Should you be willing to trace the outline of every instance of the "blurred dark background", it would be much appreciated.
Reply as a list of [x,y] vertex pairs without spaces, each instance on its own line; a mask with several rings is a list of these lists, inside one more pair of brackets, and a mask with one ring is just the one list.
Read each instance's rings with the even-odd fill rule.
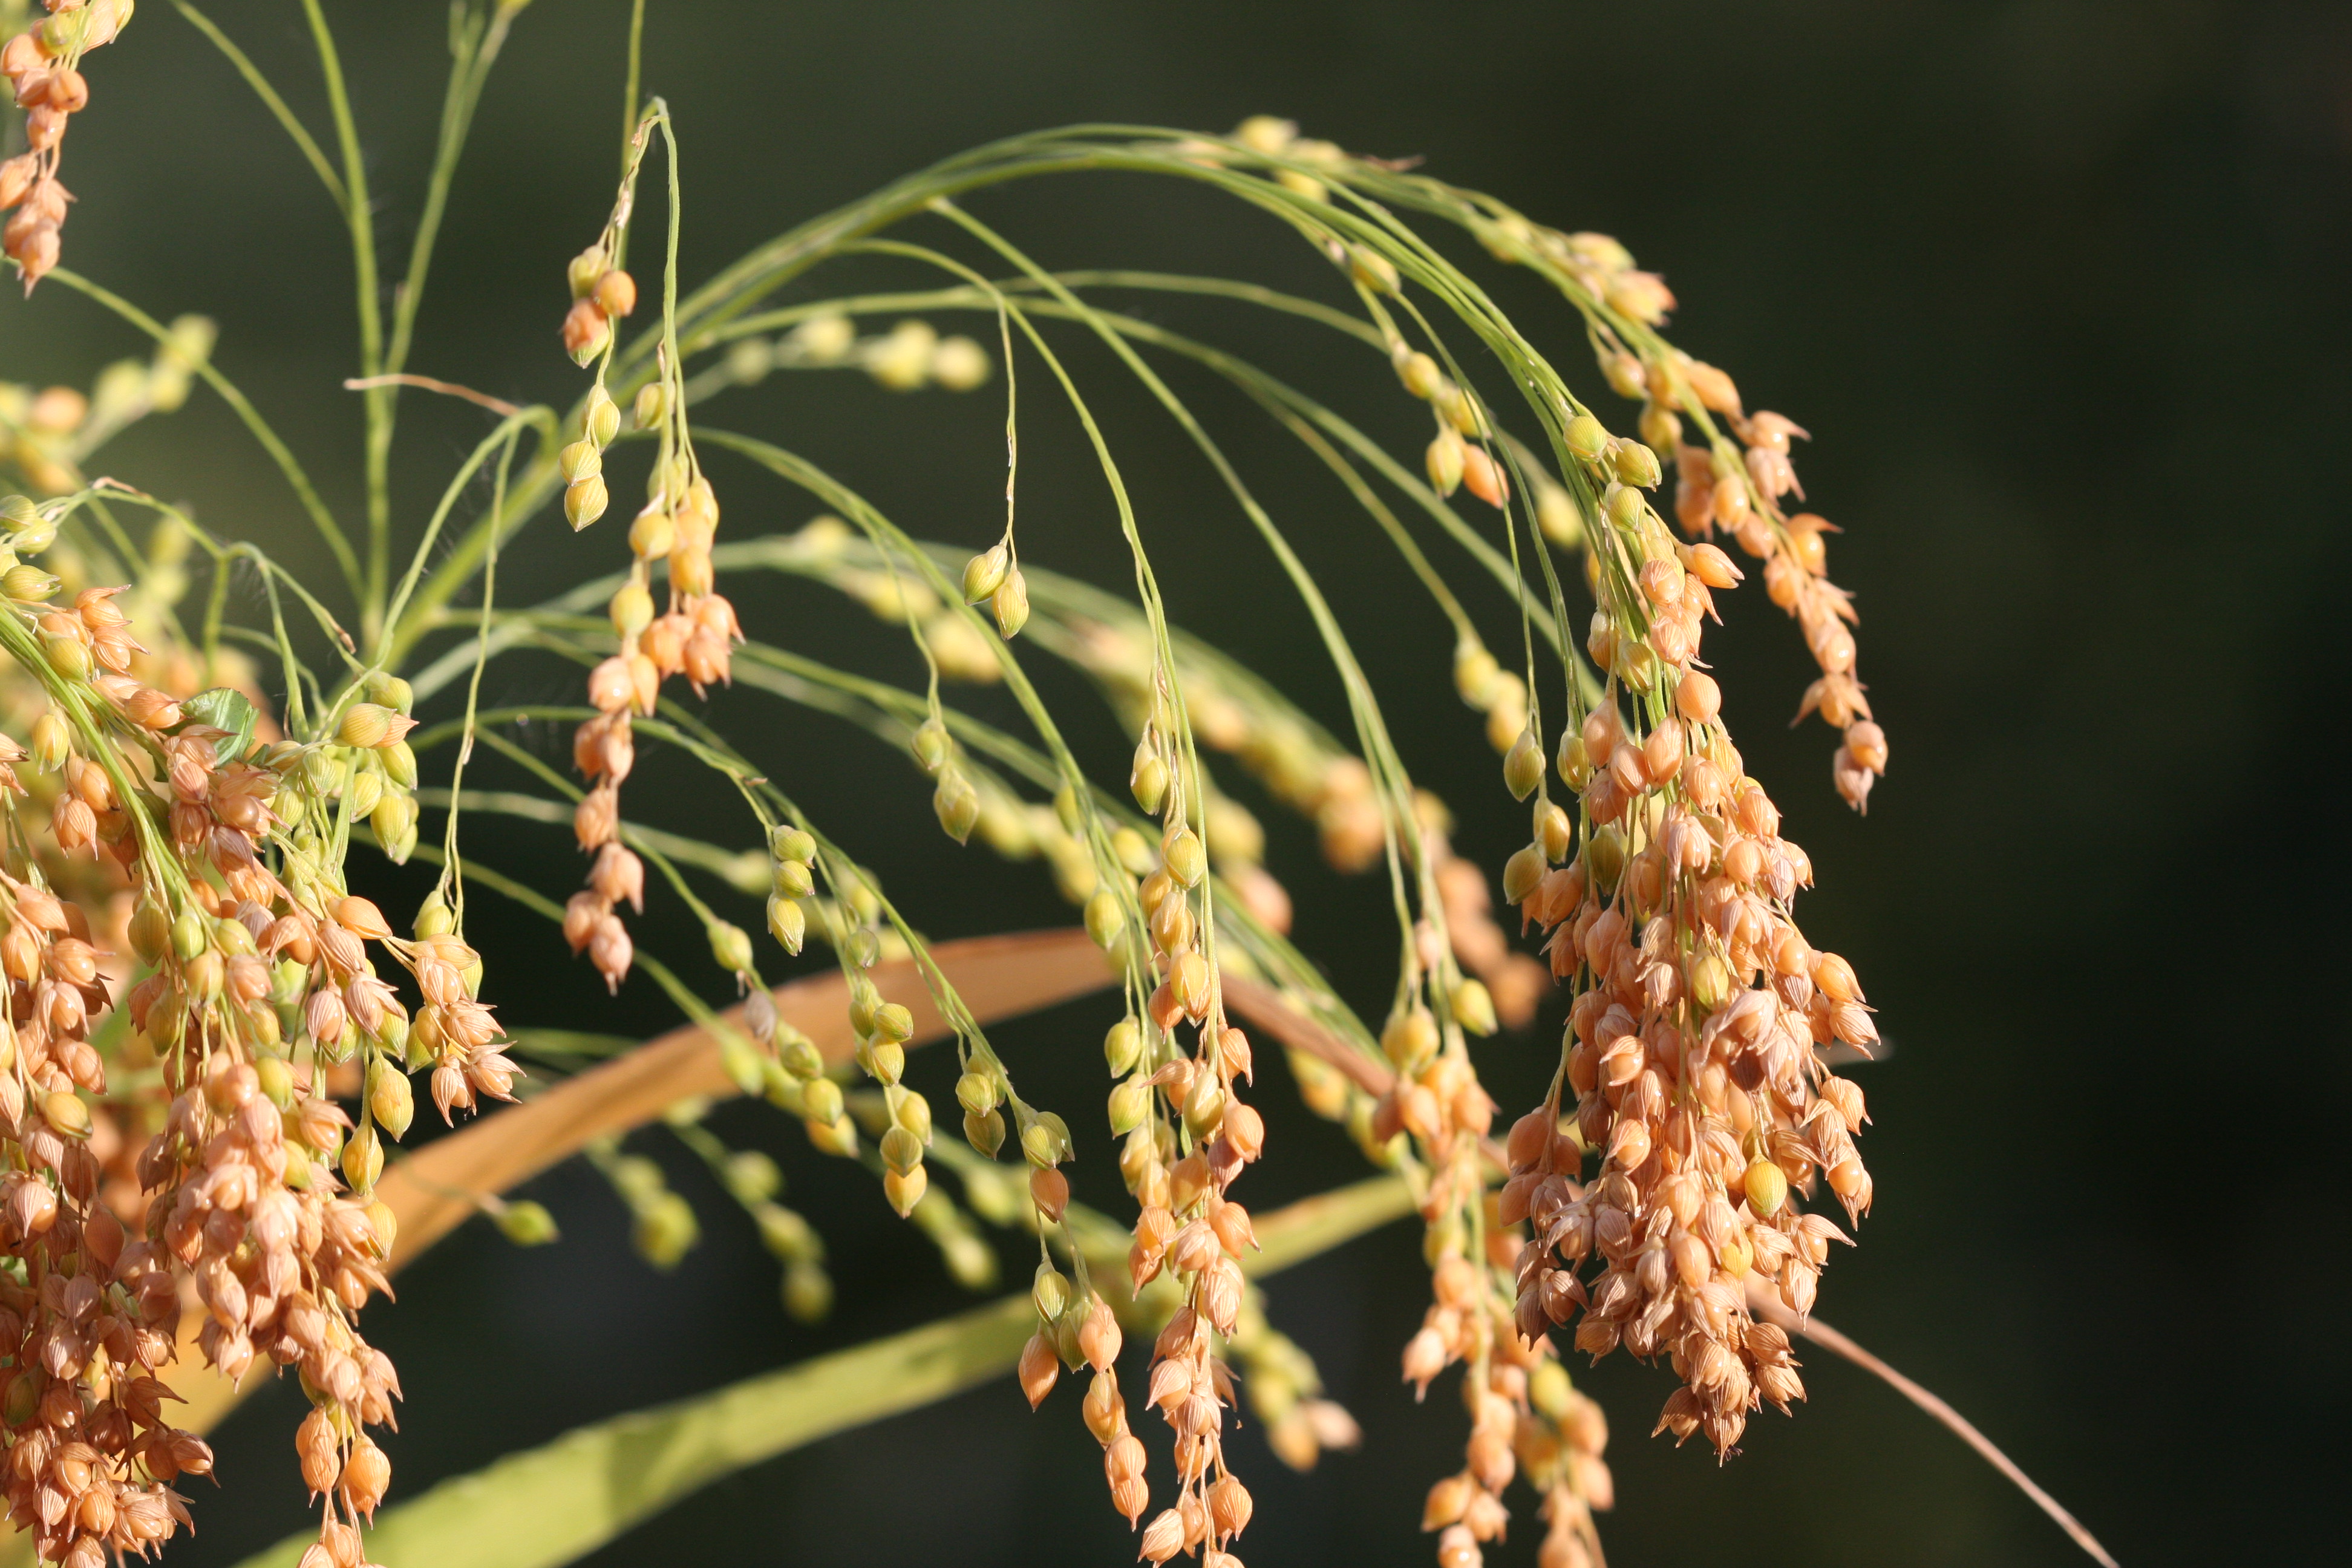
[[[1789,731],[1808,662],[1790,626],[1753,591],[1732,595],[1712,647],[1752,766],[1813,856],[1815,942],[1848,953],[1895,1049],[1860,1070],[1879,1204],[1828,1276],[1821,1313],[1949,1398],[2131,1563],[2315,1559],[2351,1362],[2343,1201],[2346,760],[2334,599],[2347,563],[2345,281],[2352,260],[2352,11],[2325,4],[652,4],[646,84],[670,99],[687,158],[684,273],[689,283],[769,234],[982,139],[1097,118],[1223,129],[1254,111],[1494,191],[1542,220],[1616,233],[1681,294],[1674,337],[1817,438],[1798,455],[1814,505],[1848,529],[1831,552],[1862,610],[1863,673],[1893,741],[1892,769],[1865,821],[1829,787],[1828,735]],[[951,1310],[962,1299],[862,1173],[812,1156],[796,1131],[756,1107],[713,1125],[776,1153],[820,1223],[841,1298],[829,1323],[791,1322],[773,1268],[724,1195],[660,1134],[637,1139],[703,1216],[703,1245],[673,1275],[629,1251],[625,1215],[598,1178],[575,1163],[538,1183],[562,1244],[525,1253],[469,1226],[402,1279],[369,1332],[397,1359],[407,1397],[395,1499],[586,1420],[709,1386]],[[278,423],[334,500],[355,513],[353,342],[337,221],[264,110],[186,22],[152,4],[94,58],[65,174],[79,197],[65,261],[161,315],[218,317],[221,363]],[[1767,1563],[2070,1563],[2060,1532],[1955,1439],[1857,1372],[1810,1354],[1795,1422],[1759,1417],[1736,1463],[1647,1439],[1664,1375],[1615,1359],[1580,1374],[1613,1422],[1619,1505],[1602,1529],[1624,1565],[1732,1553]],[[1035,1417],[1003,1384],[755,1468],[593,1560],[1118,1563],[1133,1550],[1104,1502],[1097,1457],[1066,1393]],[[554,343],[563,261],[595,234],[610,198],[625,5],[542,0],[520,16],[456,189],[413,367],[503,395],[569,402],[581,383]],[[1297,1478],[1236,1438],[1258,1519],[1242,1554],[1253,1563],[1426,1563],[1413,1527],[1430,1479],[1458,1464],[1463,1418],[1451,1396],[1415,1409],[1395,1375],[1426,1296],[1413,1237],[1403,1226],[1279,1277],[1274,1318],[1365,1424],[1362,1450]],[[1422,781],[1454,805],[1462,848],[1498,866],[1525,821],[1452,693],[1444,624],[1343,499],[1230,399],[1187,380],[1342,606]],[[1063,341],[1102,405],[1179,619],[1280,680],[1336,729],[1345,710],[1305,619],[1244,525],[1178,437],[1074,336]],[[883,393],[862,377],[773,377],[712,420],[779,439],[931,538],[993,537],[1003,459],[997,387],[966,397]],[[943,936],[1066,919],[1037,869],[957,850],[932,828],[911,767],[831,721],[726,693],[719,714]],[[1328,299],[1335,279],[1286,235],[1169,182],[1063,182],[971,204],[1047,263],[1242,272]],[[388,258],[405,253],[441,93],[445,14],[432,3],[329,6],[345,46]],[[100,466],[183,498],[214,527],[319,565],[299,515],[233,420],[204,395],[124,437]],[[220,1434],[225,1489],[199,1498],[184,1568],[232,1563],[301,1524],[289,1387],[255,1398]],[[1023,540],[1029,558],[1114,586],[1124,581],[1109,505],[1066,412],[1025,397]],[[1310,834],[1241,785],[1267,824],[1305,946],[1369,1010],[1391,952],[1378,888],[1325,871]],[[492,993],[510,1020],[650,1034],[671,1021],[640,977],[611,1003],[526,917],[491,922]],[[1144,313],[1259,353],[1410,453],[1426,437],[1382,366],[1237,313],[1143,300]],[[1079,1195],[1118,1199],[1097,1114],[1104,1004],[1080,1005],[999,1031],[1016,1072],[1080,1128]],[[64,288],[0,304],[0,376],[79,383],[136,340]],[[735,584],[762,634],[908,679],[904,641],[819,593]],[[411,397],[398,515],[413,535],[449,468],[486,428],[477,411]],[[300,11],[221,0],[213,10],[325,137]],[[1350,1145],[1292,1108],[1251,1183],[1270,1205],[1360,1169]],[[622,562],[620,539],[541,524],[509,558],[519,595]],[[1614,421],[1571,321],[1524,279],[1487,267],[1497,293]],[[716,459],[729,537],[798,526],[815,509]],[[490,827],[484,858],[559,892],[578,875],[564,836]],[[1539,1092],[1558,1009],[1485,1047],[1504,1098]],[[657,900],[638,929],[713,995],[722,985],[678,905]],[[494,670],[487,699],[570,701],[576,675],[553,664]],[[705,786],[650,755],[631,810]],[[803,287],[919,283],[911,268],[844,268]],[[1524,1508],[1493,1562],[1528,1563],[1541,1531]],[[1076,723],[1107,772],[1121,745],[1107,720]],[[1498,639],[1511,634],[1492,595],[1476,602]]]

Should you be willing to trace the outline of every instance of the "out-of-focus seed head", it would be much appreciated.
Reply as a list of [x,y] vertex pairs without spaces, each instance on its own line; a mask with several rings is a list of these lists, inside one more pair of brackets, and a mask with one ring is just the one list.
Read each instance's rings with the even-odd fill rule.
[[592,293],[598,280],[607,269],[607,258],[600,242],[576,255],[567,265],[566,275],[573,300],[584,299]]
[[665,384],[657,381],[648,383],[640,388],[633,403],[632,422],[635,428],[640,431],[648,431],[659,427],[666,418],[668,406],[668,393]]
[[1467,449],[1459,434],[1450,427],[1441,428],[1430,443],[1425,454],[1425,468],[1432,486],[1443,496],[1450,496],[1462,484]]
[[1483,982],[1474,977],[1464,979],[1452,994],[1449,1002],[1450,1010],[1456,1022],[1468,1032],[1483,1037],[1494,1034],[1498,1026],[1495,1004],[1491,993]]
[[563,321],[561,334],[566,351],[579,365],[584,367],[602,352],[610,339],[610,327],[607,316],[593,299],[576,299]]
[[1415,1073],[1435,1055],[1441,1040],[1436,1023],[1426,1008],[1415,1006],[1393,1015],[1384,1028],[1381,1039],[1381,1049],[1393,1067],[1402,1073]]
[[593,285],[592,296],[600,309],[609,317],[619,318],[632,314],[636,305],[636,288],[633,278],[625,270],[605,271]]
[[1403,388],[1415,398],[1425,400],[1433,396],[1444,379],[1436,361],[1425,353],[1412,350],[1400,343],[1391,357],[1393,367]]
[[933,799],[935,814],[943,830],[960,844],[966,842],[980,815],[980,801],[976,787],[958,770],[950,767],[941,772]]
[[533,1247],[550,1244],[560,1239],[560,1234],[551,1213],[541,1204],[528,1200],[503,1205],[495,1214],[495,1223],[508,1240],[518,1246]]
[[1112,890],[1106,887],[1099,887],[1088,897],[1084,908],[1084,922],[1089,937],[1100,947],[1108,951],[1117,942],[1125,927],[1126,917],[1122,902]]
[[721,968],[732,973],[747,973],[752,969],[753,958],[751,938],[739,926],[723,921],[710,922],[706,932],[712,956]]

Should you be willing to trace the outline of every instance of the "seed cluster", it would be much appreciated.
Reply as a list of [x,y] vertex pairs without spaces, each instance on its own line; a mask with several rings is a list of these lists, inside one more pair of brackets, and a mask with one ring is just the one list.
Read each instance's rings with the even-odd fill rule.
[[[1572,1321],[1576,1346],[1597,1358],[1622,1345],[1640,1359],[1666,1358],[1682,1382],[1658,1423],[1679,1441],[1701,1432],[1722,1456],[1735,1451],[1749,1411],[1804,1395],[1785,1333],[1749,1318],[1744,1295],[1751,1275],[1773,1283],[1790,1310],[1809,1312],[1836,1226],[1792,1201],[1824,1181],[1853,1220],[1869,1209],[1872,1182],[1852,1142],[1865,1120],[1861,1089],[1826,1068],[1821,1050],[1837,1042],[1867,1050],[1878,1036],[1850,965],[1806,942],[1790,911],[1812,867],[1801,848],[1781,836],[1780,811],[1746,770],[1722,721],[1720,690],[1698,659],[1704,624],[1743,574],[1714,543],[1674,541],[1643,495],[1663,479],[1648,444],[1612,437],[1588,413],[1568,422],[1563,437],[1600,500],[1587,574],[1598,598],[1586,648],[1608,679],[1601,699],[1560,737],[1557,772],[1578,796],[1582,828],[1538,795],[1534,838],[1504,869],[1505,896],[1546,933],[1551,971],[1575,992],[1561,1070],[1549,1099],[1512,1128],[1501,1218],[1532,1217],[1537,1237],[1515,1265],[1518,1331],[1531,1337]],[[1795,426],[1776,415],[1742,416],[1728,376],[1684,356],[1608,361],[1612,383],[1646,397],[1643,434],[1676,441],[1683,426],[1673,406],[1724,416],[1751,443],[1743,459],[1682,444],[1679,519],[1694,537],[1721,527],[1766,564],[1768,592],[1803,624],[1824,674],[1807,701],[1846,719],[1858,700],[1845,596],[1820,577],[1819,529],[1775,510],[1795,481],[1785,453]],[[1577,236],[1567,250],[1588,284],[1637,321],[1661,315],[1672,298],[1598,237]],[[1885,756],[1874,725],[1854,724],[1839,756],[1837,787],[1858,808]],[[1542,784],[1543,760],[1532,735],[1506,762],[1507,782],[1524,799]],[[1588,1149],[1601,1160],[1590,1186],[1578,1184]]]
[[[186,1280],[202,1318],[193,1341],[208,1362],[233,1379],[263,1362],[297,1367],[312,1407],[296,1439],[305,1480],[328,1504],[312,1568],[357,1568],[357,1521],[373,1514],[389,1483],[389,1464],[366,1430],[392,1421],[398,1375],[356,1329],[357,1311],[383,1284],[394,1219],[370,1190],[414,1112],[408,1068],[428,1067],[444,1113],[481,1095],[509,1099],[515,1066],[496,1049],[499,1029],[475,995],[480,963],[436,900],[421,916],[415,942],[399,941],[374,905],[342,889],[342,846],[354,818],[371,816],[391,854],[415,842],[405,685],[379,677],[352,691],[323,743],[268,742],[251,700],[230,688],[175,696],[141,678],[155,672],[112,588],[87,588],[68,607],[42,608],[59,584],[27,561],[55,536],[49,512],[11,497],[0,637],[49,699],[0,784],[20,788],[17,763],[57,775],[48,824],[61,870],[86,858],[122,889],[121,939],[149,972],[122,995],[132,1055],[158,1065],[152,1089],[112,1088],[89,1027],[112,1002],[106,950],[78,898],[59,897],[39,858],[14,858],[0,878],[0,960],[13,999],[0,1039],[0,1116],[5,1116],[0,1333],[12,1360],[1,1400],[11,1510],[48,1559],[92,1568],[109,1552],[148,1552],[187,1518],[169,1482],[211,1469],[207,1447],[163,1419]],[[354,1074],[359,1121],[324,1095],[329,1071]],[[386,956],[417,988],[415,1016],[376,966]],[[133,1160],[121,1131],[124,1117],[148,1134]],[[113,1108],[101,1121],[84,1097],[107,1097]]]
[[[630,574],[609,601],[609,617],[620,648],[590,671],[587,695],[597,715],[578,726],[573,742],[574,766],[592,784],[575,810],[574,831],[581,851],[594,856],[585,888],[569,900],[562,924],[573,952],[584,952],[614,992],[634,963],[635,944],[617,910],[623,901],[642,913],[646,868],[640,857],[620,841],[619,790],[635,762],[633,715],[652,715],[664,680],[683,674],[698,694],[731,679],[731,650],[743,637],[731,602],[716,592],[711,552],[720,509],[695,457],[673,368],[665,355],[660,376],[642,387],[632,408],[635,429],[658,436],[658,452],[647,480],[647,500],[630,525]],[[635,310],[635,286],[630,275],[612,265],[625,235],[630,196],[626,187],[605,234],[570,265],[573,306],[564,323],[564,342],[579,363],[597,363],[597,378],[582,408],[580,436],[559,452],[566,517],[576,531],[595,522],[609,504],[602,456],[619,434],[621,416],[604,384],[614,344],[610,321]],[[716,960],[749,985],[753,966],[749,938],[738,926],[713,919],[707,932]],[[657,616],[650,584],[655,563],[667,563],[667,601]],[[778,939],[797,952],[799,932],[779,928]]]
[[0,249],[17,264],[27,293],[59,259],[59,232],[72,197],[57,177],[61,144],[70,116],[88,105],[90,89],[79,66],[85,52],[110,42],[131,17],[133,0],[44,0],[51,15],[0,47],[0,70],[12,85],[16,105],[26,110],[25,136],[28,151],[0,163],[0,209],[16,209],[0,232]]

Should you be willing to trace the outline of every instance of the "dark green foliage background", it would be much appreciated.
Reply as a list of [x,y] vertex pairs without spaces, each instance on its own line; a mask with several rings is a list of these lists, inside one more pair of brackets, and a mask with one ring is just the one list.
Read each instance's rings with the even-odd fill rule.
[[[1826,1279],[1822,1312],[1968,1411],[2133,1564],[2315,1557],[2346,1387],[2344,1171],[2342,577],[2352,19],[2326,5],[2057,0],[2000,5],[814,5],[655,0],[646,80],[675,105],[686,152],[688,280],[793,222],[985,137],[1082,119],[1226,126],[1256,110],[1498,193],[1549,222],[1616,232],[1683,295],[1675,337],[1817,433],[1799,462],[1863,612],[1862,657],[1895,761],[1866,822],[1830,793],[1825,731],[1784,731],[1807,672],[1799,639],[1751,587],[1712,641],[1737,731],[1821,872],[1801,918],[1865,975],[1896,1052],[1868,1069],[1879,1209]],[[578,1165],[538,1184],[566,1239],[525,1254],[476,1225],[435,1252],[368,1321],[407,1380],[395,1497],[588,1419],[703,1387],[949,1310],[959,1296],[859,1172],[817,1159],[773,1116],[737,1108],[715,1124],[775,1149],[832,1246],[841,1310],[819,1330],[790,1324],[748,1226],[673,1143],[643,1137],[704,1214],[705,1244],[667,1278],[635,1260],[610,1192]],[[356,518],[350,277],[336,221],[299,158],[194,30],[159,2],[90,66],[95,100],[68,139],[66,261],[154,311],[216,314],[220,357]],[[1729,1468],[1643,1437],[1666,1382],[1619,1359],[1589,1375],[1616,1425],[1615,1562],[2069,1563],[2073,1549],[1982,1464],[1877,1384],[1816,1354],[1799,1420],[1760,1418]],[[1003,1384],[740,1476],[594,1560],[1108,1564],[1130,1552],[1067,1392],[1033,1418]],[[508,395],[568,401],[581,385],[555,346],[562,261],[595,233],[609,198],[625,5],[541,0],[521,17],[458,182],[414,366]],[[1417,1500],[1460,1450],[1453,1386],[1415,1412],[1393,1369],[1425,1289],[1409,1235],[1367,1239],[1273,1284],[1272,1309],[1369,1429],[1365,1449],[1292,1479],[1245,1429],[1234,1447],[1261,1505],[1243,1554],[1253,1563],[1426,1563]],[[1419,777],[1456,806],[1463,848],[1497,865],[1522,821],[1447,677],[1444,625],[1336,490],[1218,390],[1185,377],[1345,610]],[[736,691],[719,714],[940,936],[1066,920],[1041,875],[940,839],[913,768],[838,725]],[[1345,710],[1303,615],[1201,466],[1104,358],[1068,337],[1130,476],[1175,613],[1339,724]],[[978,543],[997,526],[999,391],[896,397],[856,376],[776,379],[708,415],[809,452],[923,535]],[[976,199],[1048,265],[1191,267],[1335,295],[1328,268],[1251,215],[1182,189],[1098,179]],[[331,5],[356,86],[388,270],[412,231],[440,95],[442,12],[418,3]],[[315,569],[326,566],[257,451],[205,395],[131,436],[101,465]],[[300,1524],[288,1387],[238,1414],[177,1564],[226,1564]],[[1118,585],[1126,575],[1099,476],[1034,375],[1022,469],[1028,558]],[[544,927],[480,894],[474,919],[509,1018],[640,1033],[668,1020],[642,978],[612,1005]],[[1302,939],[1361,1006],[1381,1006],[1391,949],[1378,888],[1326,874],[1303,828],[1268,805],[1272,863],[1298,897]],[[1410,451],[1424,435],[1382,365],[1329,340],[1156,300],[1144,312],[1244,346]],[[1028,1091],[1081,1126],[1080,1196],[1118,1198],[1098,1123],[1100,1004],[1006,1027],[1000,1043]],[[0,307],[0,376],[78,382],[139,343],[55,285]],[[732,583],[759,634],[910,679],[904,641],[800,584]],[[1249,1182],[1264,1205],[1356,1173],[1351,1150],[1270,1085],[1278,1158]],[[409,538],[483,418],[412,396],[396,502]],[[298,7],[222,0],[215,11],[325,134]],[[576,542],[543,521],[509,560],[507,599],[622,563],[612,521]],[[675,759],[647,755],[630,808],[745,845],[751,837]],[[578,875],[562,835],[482,820],[476,852],[561,893]],[[797,526],[814,509],[720,460],[728,535]],[[1608,409],[1563,310],[1489,267],[1502,298]],[[1483,1049],[1490,1083],[1538,1092],[1557,1022]],[[488,700],[572,700],[572,672],[523,662],[492,672]],[[639,932],[716,992],[698,932],[659,899]],[[1053,683],[1106,771],[1120,744],[1074,682]],[[1496,1563],[1530,1563],[1539,1527],[1524,1514]],[[377,889],[404,909],[423,882],[385,873]],[[1511,622],[1490,594],[1477,609],[1501,647]]]

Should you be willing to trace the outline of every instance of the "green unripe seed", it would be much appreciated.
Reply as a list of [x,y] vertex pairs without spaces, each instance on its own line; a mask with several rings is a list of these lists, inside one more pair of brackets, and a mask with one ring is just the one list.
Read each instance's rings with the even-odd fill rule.
[[882,1159],[887,1168],[901,1174],[908,1173],[921,1163],[923,1151],[921,1140],[904,1127],[893,1126],[881,1137],[879,1148]]
[[803,1114],[810,1121],[829,1125],[838,1121],[843,1113],[843,1097],[839,1086],[829,1079],[819,1078],[810,1080],[803,1091]]
[[1528,798],[1541,784],[1545,768],[1545,760],[1532,730],[1523,730],[1506,755],[1503,771],[1506,784],[1515,799],[1523,801]]
[[206,921],[197,910],[192,908],[183,911],[172,926],[171,940],[174,954],[184,963],[191,962],[206,950],[209,941]]
[[599,447],[609,446],[619,432],[620,410],[604,386],[592,387],[583,413],[583,426],[586,438]]
[[751,938],[741,928],[727,921],[715,921],[709,926],[707,933],[712,957],[722,968],[732,973],[747,973],[752,968],[753,957]]
[[255,1063],[259,1087],[266,1098],[281,1111],[289,1110],[294,1103],[296,1088],[290,1066],[283,1058],[263,1057]]
[[1204,847],[1197,835],[1187,827],[1181,828],[1163,844],[1163,856],[1168,871],[1176,881],[1187,889],[1197,887],[1205,875],[1207,868]]
[[943,830],[959,844],[966,842],[980,813],[980,802],[977,790],[960,771],[950,767],[941,773],[933,802],[935,814]]
[[1108,1100],[1108,1115],[1110,1129],[1115,1136],[1124,1136],[1144,1123],[1150,1113],[1151,1090],[1148,1083],[1140,1078],[1130,1078],[1118,1084],[1111,1092]]
[[406,716],[413,711],[415,698],[413,686],[407,679],[380,670],[367,677],[364,688],[368,700]]
[[1654,451],[1643,442],[1620,438],[1612,451],[1611,465],[1613,475],[1622,484],[1640,489],[1650,489],[1659,484],[1662,477],[1661,464]]
[[1024,627],[1031,613],[1024,575],[1016,565],[991,597],[991,605],[1001,635],[1006,641],[1016,637]]
[[969,1115],[983,1115],[993,1110],[998,1100],[994,1078],[983,1073],[973,1071],[961,1075],[956,1086],[956,1097],[960,1104]]
[[964,566],[961,580],[961,590],[967,605],[977,605],[991,598],[1006,581],[1012,564],[1009,548],[1001,542],[988,550],[972,556]]
[[1105,1037],[1104,1050],[1106,1063],[1112,1076],[1123,1077],[1132,1071],[1140,1060],[1142,1047],[1142,1034],[1139,1022],[1131,1016],[1121,1019],[1111,1026]]
[[947,765],[952,754],[952,743],[944,724],[935,717],[928,720],[915,731],[911,742],[911,751],[919,766],[928,773],[938,775]]
[[1032,1299],[1040,1317],[1049,1322],[1059,1319],[1074,1298],[1074,1288],[1068,1279],[1049,1264],[1041,1263],[1033,1279]]
[[767,927],[772,937],[790,953],[796,956],[803,951],[805,937],[806,913],[803,906],[791,898],[777,894],[770,896],[766,907]]
[[1115,944],[1124,928],[1125,915],[1119,900],[1110,889],[1099,886],[1087,899],[1084,910],[1084,922],[1089,937],[1101,948],[1108,950]]
[[1579,416],[1570,421],[1563,434],[1564,443],[1573,456],[1587,463],[1596,463],[1606,450],[1610,438],[1605,428],[1597,418],[1588,414]]
[[1465,978],[1449,997],[1449,1008],[1457,1024],[1472,1034],[1483,1037],[1494,1034],[1499,1026],[1491,994],[1484,983],[1475,978]]
[[779,1058],[783,1067],[794,1075],[806,1079],[820,1079],[826,1069],[824,1059],[813,1042],[804,1036],[796,1035],[780,1047]]

